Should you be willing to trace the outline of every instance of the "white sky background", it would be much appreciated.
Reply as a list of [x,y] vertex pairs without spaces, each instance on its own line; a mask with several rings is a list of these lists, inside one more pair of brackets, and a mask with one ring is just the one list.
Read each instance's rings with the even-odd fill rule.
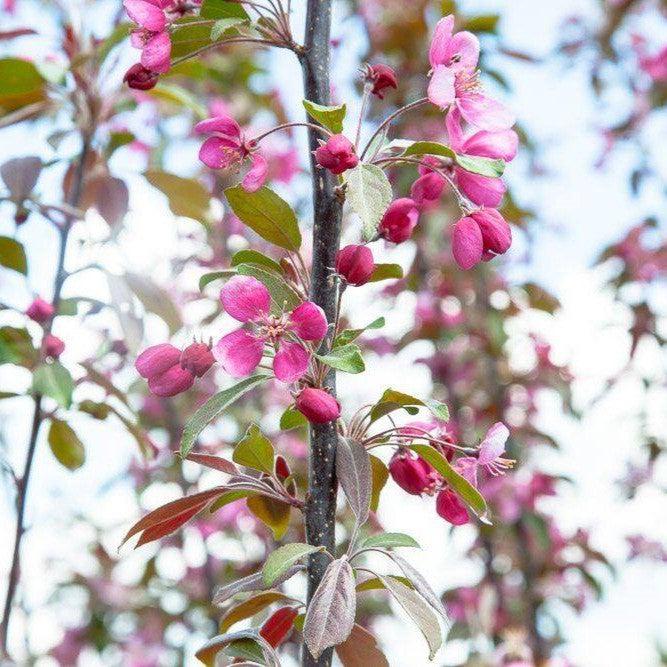
[[[522,202],[535,207],[549,226],[536,239],[533,259],[527,268],[522,264],[520,243],[508,254],[510,275],[533,277],[557,293],[564,306],[555,322],[536,320],[554,347],[555,358],[568,361],[577,378],[573,387],[578,407],[584,407],[628,350],[627,317],[600,289],[602,274],[587,269],[601,248],[656,207],[660,191],[648,192],[638,201],[630,198],[625,177],[634,154],[623,147],[604,171],[592,169],[602,146],[594,129],[603,118],[590,94],[584,70],[574,71],[553,60],[538,68],[507,61],[502,63],[515,91],[509,101],[538,144],[547,146],[543,161],[551,173],[544,179],[521,182],[521,160],[508,170]],[[612,483],[623,474],[626,460],[637,457],[640,390],[633,381],[623,383],[580,422],[564,420],[550,397],[543,398],[541,418],[546,429],[562,443],[562,454],[539,452],[546,468],[575,478],[577,486],[564,488],[556,510],[564,529],[592,528],[595,545],[620,561],[624,554],[623,535],[641,531],[667,542],[667,500],[657,489],[645,489],[634,502],[624,501]],[[109,437],[109,424],[91,425],[83,436],[89,454],[86,466],[72,475],[55,464],[41,442],[29,499],[32,530],[25,541],[24,562],[28,605],[38,608],[50,592],[48,577],[43,577],[45,558],[56,553],[64,558],[80,558],[77,547],[88,539],[85,529],[70,530],[65,541],[59,528],[68,524],[69,514],[81,511],[110,526],[109,545],[116,545],[123,530],[138,514],[123,486],[104,494],[101,486],[122,472],[135,449],[127,437]],[[581,667],[652,667],[657,664],[653,648],[659,632],[667,645],[664,602],[667,597],[667,567],[636,562],[622,568],[617,582],[609,582],[604,601],[591,605],[581,618],[562,613],[567,641],[562,651]],[[476,581],[476,566],[460,558],[471,535],[463,528],[450,535],[428,502],[409,497],[388,484],[381,511],[387,529],[409,531],[425,548],[409,557],[438,587]],[[462,4],[470,14],[502,8],[502,30],[509,46],[546,56],[557,40],[562,19],[575,12],[594,16],[599,4],[594,0],[485,2],[470,0]],[[110,265],[155,273],[175,249],[175,236],[164,201],[135,178],[133,182],[129,226],[123,240],[123,255],[103,257]],[[429,386],[427,369],[412,362],[423,355],[426,343],[404,349],[399,358],[374,360],[364,378],[342,377],[341,391],[352,400],[377,393],[378,389],[401,378],[401,390],[426,393]],[[381,638],[393,667],[428,665],[422,639],[398,611],[398,618],[380,621]],[[48,294],[54,259],[53,240],[43,233],[44,227],[27,225],[18,233],[31,254],[31,289]],[[353,23],[337,22],[333,36],[345,38],[334,70],[336,87],[344,92],[357,65],[352,55],[363,50],[363,36]],[[5,431],[14,463],[24,458],[15,443],[25,443],[28,402],[21,412],[14,401],[0,405],[0,425]],[[25,126],[3,131],[0,153],[3,159],[37,151],[49,128],[41,128],[34,144]],[[58,640],[58,620],[48,612],[36,612],[28,625],[35,649],[47,647]],[[292,92],[298,71],[289,54],[279,52],[271,61],[272,84]],[[2,298],[23,307],[30,298],[13,276],[0,272]],[[185,173],[196,166],[196,142],[170,156],[172,170]],[[644,369],[664,378],[665,358],[656,350],[644,349],[639,357]],[[667,117],[662,112],[647,130],[648,145],[665,144]],[[652,399],[655,432],[667,434],[664,392]],[[95,340],[82,337],[62,320],[55,330],[66,342],[94,348]],[[354,315],[361,325],[382,313],[379,304],[371,302]],[[401,318],[402,307],[389,312],[387,332],[398,332],[410,324]],[[436,664],[457,664],[460,649],[454,644],[439,655]],[[9,539],[0,541],[0,571],[6,571],[10,548]],[[0,233],[13,233],[13,225],[6,209],[0,208]],[[11,500],[5,493],[0,516],[12,526]],[[660,45],[667,36],[665,27],[653,24],[648,28]],[[72,281],[70,294],[105,288]],[[301,89],[285,96],[299,117]],[[612,98],[621,117],[630,102],[619,95]],[[406,264],[410,250],[399,247],[394,257]],[[135,165],[113,163],[119,174],[134,171]],[[164,330],[150,330],[150,343],[162,340]],[[667,300],[664,294],[656,296],[665,312]],[[661,169],[667,175],[667,159],[663,150]],[[400,305],[409,308],[412,300],[407,294]],[[18,375],[10,380],[19,385],[27,379]],[[128,571],[138,555],[128,555]],[[80,347],[69,359],[82,357]],[[353,104],[347,117],[355,118]],[[659,471],[664,484],[667,471]],[[527,325],[517,322],[517,332]]]

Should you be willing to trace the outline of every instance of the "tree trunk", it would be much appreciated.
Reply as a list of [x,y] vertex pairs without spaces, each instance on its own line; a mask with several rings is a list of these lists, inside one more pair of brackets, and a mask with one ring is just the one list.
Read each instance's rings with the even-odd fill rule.
[[[336,181],[331,173],[318,168],[311,154],[314,217],[313,222],[313,247],[311,299],[323,308],[330,324],[335,321],[337,305],[337,285],[332,272],[340,239],[342,204],[335,192]],[[325,546],[333,555],[335,544],[335,515],[337,482],[335,476],[336,424],[332,422],[324,425],[312,425],[310,431],[309,485],[305,511],[306,538],[309,544]],[[307,9],[304,51],[300,58],[303,71],[305,97],[311,101],[325,105],[329,104],[329,53],[331,10],[331,0],[308,0]],[[325,554],[316,554],[310,558],[308,566],[308,603],[319,584],[329,559]],[[302,663],[305,667],[330,666],[332,657],[332,649],[327,650],[318,660],[311,656],[304,644]],[[325,387],[335,396],[335,371],[330,371],[325,380]],[[317,149],[318,132],[309,129],[310,151]],[[329,348],[332,338],[328,336],[323,343],[324,350]]]

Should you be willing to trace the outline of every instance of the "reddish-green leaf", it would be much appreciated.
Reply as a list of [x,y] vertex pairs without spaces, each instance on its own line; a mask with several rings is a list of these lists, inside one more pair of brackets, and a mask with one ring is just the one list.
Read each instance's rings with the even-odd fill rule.
[[355,623],[347,640],[335,648],[337,655],[344,667],[389,667],[389,664],[385,656],[378,647],[376,638],[367,630]]
[[190,452],[186,457],[186,459],[207,467],[232,475],[238,474],[238,468],[231,462],[221,457],[213,455],[194,453]]

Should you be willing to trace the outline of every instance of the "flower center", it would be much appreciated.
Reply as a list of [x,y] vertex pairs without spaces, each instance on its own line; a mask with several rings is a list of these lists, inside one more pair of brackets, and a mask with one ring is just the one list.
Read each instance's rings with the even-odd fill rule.
[[481,89],[481,84],[479,80],[479,70],[462,70],[456,73],[455,82],[455,89],[458,96],[467,93],[479,92]]
[[259,336],[272,344],[277,344],[288,330],[288,317],[284,314],[280,316],[276,316],[270,314],[263,317],[263,318],[258,324],[258,328],[257,332]]

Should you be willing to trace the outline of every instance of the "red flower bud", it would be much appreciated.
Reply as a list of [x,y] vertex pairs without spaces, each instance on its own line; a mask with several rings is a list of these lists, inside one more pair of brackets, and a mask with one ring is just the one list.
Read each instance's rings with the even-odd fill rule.
[[186,370],[197,377],[202,377],[214,363],[215,359],[209,347],[203,343],[193,343],[184,349],[180,356],[180,364],[181,368]]
[[289,466],[285,458],[281,455],[276,457],[275,467],[275,471],[277,476],[280,481],[283,481],[289,477],[291,473]]
[[438,495],[436,501],[436,510],[438,515],[454,525],[463,525],[469,522],[469,516],[467,510],[454,491],[450,489],[443,489]]
[[297,396],[295,404],[297,409],[312,423],[321,424],[327,423],[336,420],[340,416],[341,410],[340,405],[336,399],[323,389],[307,387]]
[[43,344],[44,353],[48,356],[57,360],[64,350],[65,346],[64,342],[56,336],[51,334],[47,334],[44,339]]
[[157,396],[164,397],[172,397],[189,389],[194,384],[194,377],[189,371],[182,369],[179,365],[175,365],[163,373],[152,377],[148,379],[148,385],[151,392]]
[[130,67],[124,76],[123,80],[130,88],[138,90],[148,90],[153,88],[157,83],[159,78],[159,74],[146,68],[138,62]]
[[291,607],[283,607],[274,612],[265,622],[261,627],[259,633],[272,647],[276,648],[288,635],[298,614],[298,609]]
[[194,381],[194,374],[180,366],[181,351],[169,343],[165,343],[150,347],[140,354],[135,363],[135,367],[141,376],[147,379],[150,391],[155,395],[164,397],[173,396],[190,388]]
[[437,480],[437,474],[430,465],[423,459],[415,455],[409,450],[401,447],[393,456],[389,464],[388,468],[393,480],[405,491],[410,494],[419,496],[424,493],[432,493],[434,484]]
[[463,269],[470,269],[481,261],[488,261],[496,255],[505,253],[511,245],[512,238],[511,229],[508,224],[497,210],[489,208],[482,208],[459,220],[454,226],[452,233],[452,251],[457,264]]
[[366,76],[367,80],[373,82],[373,87],[370,92],[375,95],[380,99],[384,98],[383,91],[388,88],[397,88],[397,77],[395,71],[387,65],[383,64],[378,64],[367,67]]
[[336,258],[336,271],[345,279],[348,284],[359,286],[368,282],[375,268],[372,251],[365,245],[348,245],[339,251]]
[[354,145],[343,134],[337,134],[332,136],[315,151],[316,160],[318,165],[328,170],[337,175],[356,166],[359,161],[355,151]]
[[54,314],[55,310],[53,305],[38,297],[37,297],[26,310],[26,315],[34,321],[42,324],[50,320]]
[[409,239],[418,221],[419,212],[415,203],[411,198],[399,198],[392,202],[385,213],[380,223],[378,230],[380,235],[387,240],[398,244]]

